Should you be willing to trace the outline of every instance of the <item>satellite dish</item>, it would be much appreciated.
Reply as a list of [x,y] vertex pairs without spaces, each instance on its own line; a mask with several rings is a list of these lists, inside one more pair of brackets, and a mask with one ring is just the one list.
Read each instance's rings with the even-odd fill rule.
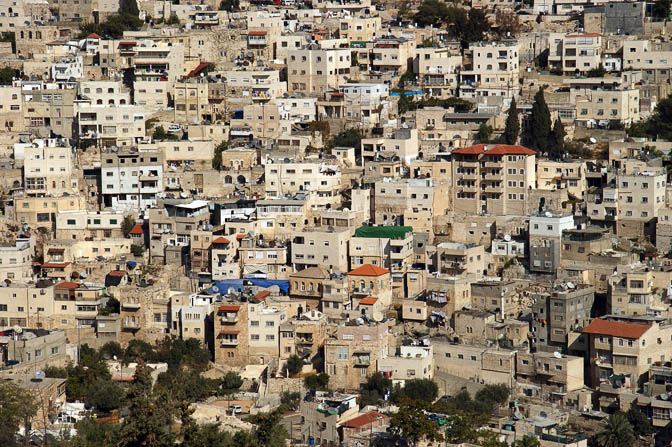
[[18,326],[13,326],[13,328],[12,328],[15,333],[20,334],[22,333],[22,329],[21,327],[17,325]]
[[669,395],[666,393],[664,393],[660,395],[660,399],[665,401],[669,400]]
[[47,377],[46,376],[45,372],[41,370],[37,370],[34,372],[34,376],[36,380],[42,380]]
[[545,217],[549,217],[548,218],[552,217],[552,213],[550,211],[546,211],[545,213]]
[[219,292],[219,288],[215,285],[216,286],[212,286],[212,288],[211,288],[213,292],[217,293]]
[[556,351],[556,352],[553,353],[554,357],[558,359],[561,359],[562,358],[562,354],[561,353]]
[[598,142],[597,141],[594,137],[590,137],[589,140],[590,142],[594,144]]
[[511,241],[511,236],[509,234],[505,234],[504,236],[504,240],[508,242],[509,241]]

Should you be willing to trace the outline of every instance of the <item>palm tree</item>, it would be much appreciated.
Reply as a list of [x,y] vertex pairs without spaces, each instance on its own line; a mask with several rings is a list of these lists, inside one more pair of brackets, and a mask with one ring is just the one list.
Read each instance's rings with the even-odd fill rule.
[[632,446],[635,440],[633,428],[626,416],[623,412],[618,412],[609,416],[606,422],[606,425],[603,430],[596,435],[595,439],[600,447],[627,447]]
[[534,437],[536,436],[525,435],[522,439],[516,441],[515,443],[515,447],[539,447],[540,444],[538,438]]

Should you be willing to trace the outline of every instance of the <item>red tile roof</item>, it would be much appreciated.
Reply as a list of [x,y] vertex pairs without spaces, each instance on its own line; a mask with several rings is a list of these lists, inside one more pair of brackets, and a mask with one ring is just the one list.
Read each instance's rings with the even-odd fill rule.
[[379,419],[386,419],[390,418],[386,415],[378,412],[374,410],[356,417],[347,421],[341,425],[348,428],[360,428],[366,426]]
[[56,285],[55,284],[55,288],[62,289],[75,289],[79,287],[79,284],[74,282],[63,282]]
[[140,224],[136,224],[131,230],[129,234],[133,235],[134,234],[143,234],[142,226]]
[[220,236],[212,241],[212,243],[217,244],[229,244],[230,242],[230,240],[226,238]]
[[134,376],[119,376],[115,375],[111,377],[112,382],[113,381],[117,381],[130,382],[134,381]]
[[256,294],[255,297],[257,299],[262,300],[271,295],[271,292],[267,290],[263,290]]
[[116,277],[123,277],[126,273],[122,271],[112,271],[108,274],[111,276]]
[[633,339],[638,339],[652,326],[648,324],[633,323],[618,321],[610,321],[596,318],[581,332],[589,334],[605,335]]
[[359,276],[381,276],[385,274],[389,273],[389,270],[382,268],[370,264],[366,264],[358,268],[349,272],[348,275]]
[[238,312],[240,308],[240,305],[223,305],[219,307],[219,311],[224,312]]
[[473,155],[483,154],[492,155],[533,155],[537,153],[523,146],[515,145],[496,144],[494,145],[478,144],[468,147],[454,150],[452,154]]
[[210,62],[201,62],[198,66],[188,73],[187,78],[190,78],[196,76],[201,71],[205,68],[210,65]]
[[239,334],[240,331],[238,330],[221,330],[219,334],[220,335],[235,335]]
[[123,41],[118,43],[120,44],[118,45],[136,45],[136,42],[130,41]]
[[377,302],[377,298],[375,297],[367,297],[360,300],[359,304],[364,305],[372,305],[376,303]]
[[42,268],[63,268],[67,267],[70,263],[70,262],[57,263],[53,262],[49,262],[41,265]]
[[249,30],[248,35],[265,35],[268,33],[265,31],[250,31]]
[[236,237],[236,239],[240,240],[245,238],[247,236],[244,234],[237,234]]
[[100,39],[101,37],[101,36],[95,33],[92,33],[87,36],[87,39]]

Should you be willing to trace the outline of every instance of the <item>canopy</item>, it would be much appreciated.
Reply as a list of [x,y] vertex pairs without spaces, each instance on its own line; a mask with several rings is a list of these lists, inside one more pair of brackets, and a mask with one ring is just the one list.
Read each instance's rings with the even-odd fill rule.
[[363,226],[355,230],[355,237],[370,238],[378,238],[401,239],[405,238],[407,233],[413,232],[413,228],[410,226],[383,226],[375,227]]

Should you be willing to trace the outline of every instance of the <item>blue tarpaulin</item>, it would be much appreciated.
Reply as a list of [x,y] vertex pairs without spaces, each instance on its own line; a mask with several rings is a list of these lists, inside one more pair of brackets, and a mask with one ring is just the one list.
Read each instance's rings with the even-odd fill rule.
[[137,262],[133,261],[127,261],[127,266],[129,266],[131,268],[135,268],[137,266]]
[[[420,90],[418,91],[405,91],[402,93],[406,96],[420,95],[424,95],[424,91]],[[390,96],[401,96],[401,93],[403,92],[394,92],[390,93]]]
[[208,290],[213,293],[219,293],[226,294],[230,288],[237,292],[242,292],[245,285],[251,285],[266,288],[273,286],[278,286],[281,292],[286,294],[289,290],[289,280],[274,280],[255,278],[248,279],[240,279],[218,280],[214,281],[215,285]]

